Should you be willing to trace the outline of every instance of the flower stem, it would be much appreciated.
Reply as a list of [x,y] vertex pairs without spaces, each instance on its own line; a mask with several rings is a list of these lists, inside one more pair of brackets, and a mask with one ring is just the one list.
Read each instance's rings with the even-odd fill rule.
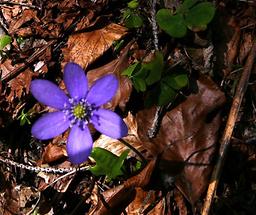
[[140,158],[143,163],[147,163],[147,162],[143,155],[135,148],[123,139],[121,138],[119,139],[118,140],[130,149],[136,154],[137,154],[139,158]]

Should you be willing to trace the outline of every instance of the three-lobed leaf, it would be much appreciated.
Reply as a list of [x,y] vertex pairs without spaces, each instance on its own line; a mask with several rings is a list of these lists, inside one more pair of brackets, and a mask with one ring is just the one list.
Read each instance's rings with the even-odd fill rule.
[[198,4],[199,0],[185,0],[176,11],[174,15],[169,9],[161,9],[157,12],[156,16],[156,20],[160,28],[166,32],[166,33],[175,38],[180,38],[185,36],[187,32],[187,28],[192,29],[190,30],[196,31],[205,30],[207,26],[213,18],[215,13],[215,8],[213,4],[209,2],[203,2]]
[[118,176],[123,175],[124,173],[122,169],[124,161],[127,157],[129,152],[129,150],[125,150],[119,157],[114,154],[111,152],[103,148],[98,147],[94,147],[90,155],[96,162],[96,165],[90,168],[90,170],[94,175],[98,176],[102,175],[106,175],[109,180],[114,179]]

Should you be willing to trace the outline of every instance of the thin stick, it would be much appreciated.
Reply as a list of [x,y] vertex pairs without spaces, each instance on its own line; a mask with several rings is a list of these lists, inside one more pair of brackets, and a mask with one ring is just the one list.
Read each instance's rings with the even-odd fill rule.
[[119,140],[119,141],[129,148],[135,153],[139,156],[142,161],[142,162],[146,163],[146,160],[142,154],[135,148],[130,144],[123,139],[122,138],[117,140]]
[[12,6],[19,6],[26,7],[38,10],[42,10],[42,8],[34,5],[24,3],[20,3],[9,1],[2,1],[4,2],[0,2],[0,7],[3,6],[9,6],[7,5]]
[[233,131],[238,114],[243,97],[246,91],[249,79],[256,55],[256,39],[255,39],[249,55],[246,62],[244,69],[237,87],[236,89],[236,93],[234,97],[229,115],[223,135],[220,141],[220,148],[217,163],[214,168],[206,197],[202,213],[202,215],[207,215],[209,214],[213,199],[217,188],[221,173],[225,160],[226,156],[230,143],[230,141]]
[[150,17],[149,19],[152,25],[152,31],[154,42],[155,50],[158,51],[159,49],[158,45],[159,43],[158,34],[158,30],[156,20],[156,5],[157,1],[156,0],[152,0],[151,3],[151,13],[150,11],[151,15],[151,19]]

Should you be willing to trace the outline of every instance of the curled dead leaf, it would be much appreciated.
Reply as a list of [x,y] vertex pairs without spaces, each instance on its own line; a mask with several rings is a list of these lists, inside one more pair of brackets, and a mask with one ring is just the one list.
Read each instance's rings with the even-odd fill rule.
[[85,69],[88,65],[94,61],[103,54],[106,50],[110,48],[110,47],[114,41],[118,40],[127,33],[126,28],[114,23],[108,25],[101,29],[90,32],[74,34],[70,36],[67,43],[67,47],[63,49],[64,57],[64,62],[73,62],[77,63]]

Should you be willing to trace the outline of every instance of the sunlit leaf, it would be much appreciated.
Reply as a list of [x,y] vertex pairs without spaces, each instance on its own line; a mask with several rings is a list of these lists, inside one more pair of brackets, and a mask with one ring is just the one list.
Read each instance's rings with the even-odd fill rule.
[[96,165],[90,168],[90,170],[94,175],[98,176],[102,175],[106,175],[109,180],[114,179],[118,176],[123,175],[124,173],[122,169],[124,161],[127,157],[129,152],[129,150],[125,150],[119,157],[114,154],[111,152],[103,148],[98,147],[94,147],[92,151],[90,156],[96,161]]
[[4,35],[0,36],[0,51],[4,49],[7,45],[11,43],[12,39],[9,35]]
[[138,63],[135,63],[131,65],[122,72],[122,75],[125,75],[129,77],[130,79],[135,72],[137,68],[138,69],[139,69],[141,65],[141,64],[137,62]]
[[127,6],[132,9],[136,9],[139,5],[139,4],[138,0],[133,0],[129,2],[128,2]]

